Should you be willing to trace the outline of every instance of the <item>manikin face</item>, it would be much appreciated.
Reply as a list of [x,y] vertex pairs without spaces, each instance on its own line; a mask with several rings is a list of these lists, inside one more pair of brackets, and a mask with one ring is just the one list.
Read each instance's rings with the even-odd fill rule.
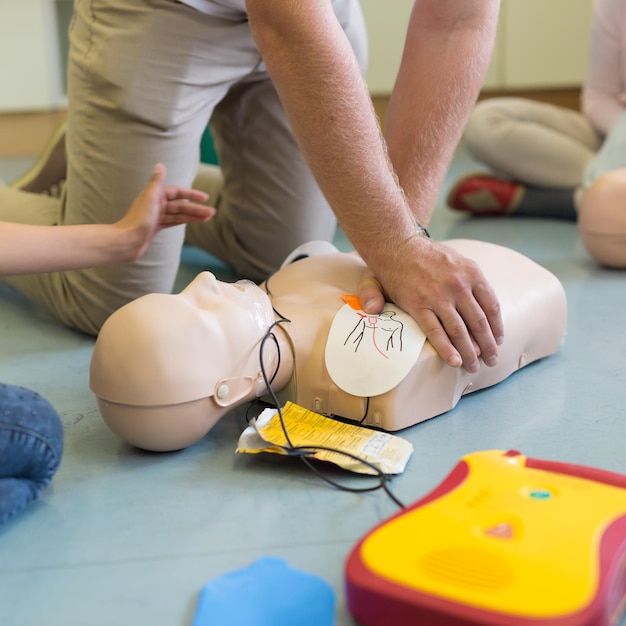
[[267,295],[256,285],[252,281],[243,280],[233,283],[219,281],[213,274],[207,271],[201,273],[179,294],[171,297],[185,299],[190,306],[202,311],[201,315],[209,317],[219,323],[227,333],[231,330],[231,318],[242,326],[234,332],[244,331],[248,326],[265,333],[274,320],[271,304]]
[[260,342],[273,322],[274,316],[269,298],[260,288],[247,280],[232,284],[219,281],[210,272],[202,272],[179,295],[149,294],[122,307],[107,320],[98,337],[91,364],[91,389],[97,396],[111,402],[145,406],[175,404],[215,395],[219,380],[239,377],[257,377]]

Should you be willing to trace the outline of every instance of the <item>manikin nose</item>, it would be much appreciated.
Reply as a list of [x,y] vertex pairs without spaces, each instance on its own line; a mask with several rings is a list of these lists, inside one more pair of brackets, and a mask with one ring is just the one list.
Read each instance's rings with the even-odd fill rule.
[[195,277],[185,290],[195,294],[196,295],[201,295],[204,293],[209,292],[218,294],[222,292],[218,279],[216,278],[214,274],[208,271],[203,271]]

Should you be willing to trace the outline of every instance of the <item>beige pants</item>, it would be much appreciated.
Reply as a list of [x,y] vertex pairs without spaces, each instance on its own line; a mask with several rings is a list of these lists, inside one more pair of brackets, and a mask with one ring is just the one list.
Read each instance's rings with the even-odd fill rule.
[[[198,170],[200,140],[209,119],[225,180],[220,198],[214,198],[219,214],[208,223],[187,228],[187,242],[202,247],[231,266],[237,274],[260,282],[297,246],[312,239],[332,239],[337,222],[297,148],[283,109],[254,42],[247,21],[235,22],[207,16],[173,0],[77,0],[71,28],[68,74],[68,175],[65,196],[61,202],[8,189],[0,190],[0,220],[38,224],[110,223],[120,219],[147,181],[156,162],[166,164],[168,183],[190,186]],[[185,234],[184,226],[160,232],[146,253],[139,261],[82,271],[12,277],[6,281],[43,306],[65,324],[95,335],[110,313],[132,299],[150,292],[169,292],[173,287]],[[333,6],[364,68],[366,59],[366,34],[358,0],[334,0]]]
[[464,139],[471,154],[499,174],[516,181],[529,185],[553,188],[575,188],[581,184],[586,166],[600,147],[602,139],[585,116],[578,112],[561,107],[522,98],[495,98],[481,101],[475,107],[465,128]]

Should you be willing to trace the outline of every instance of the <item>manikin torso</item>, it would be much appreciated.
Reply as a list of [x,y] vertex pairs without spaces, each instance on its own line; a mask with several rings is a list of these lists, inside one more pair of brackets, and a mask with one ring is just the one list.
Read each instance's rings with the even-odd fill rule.
[[[112,430],[129,443],[150,450],[173,450],[187,447],[206,435],[218,419],[237,406],[264,395],[267,389],[259,359],[263,340],[276,316],[290,319],[273,330],[277,342],[268,341],[262,359],[281,401],[291,400],[309,409],[396,431],[452,409],[464,393],[496,384],[524,365],[556,352],[566,331],[566,300],[563,288],[555,276],[527,258],[507,248],[478,241],[456,240],[445,243],[477,262],[500,300],[505,336],[496,367],[483,366],[475,373],[447,366],[427,341],[411,353],[411,332],[400,333],[398,321],[405,313],[386,310],[377,318],[348,311],[358,322],[347,324],[338,340],[334,334],[336,313],[345,306],[342,296],[356,292],[365,265],[355,254],[333,253],[305,258],[283,267],[260,288],[250,282],[224,283],[208,272],[202,272],[179,294],[148,294],[122,307],[108,318],[98,337],[91,362],[90,385],[97,398],[100,414]],[[325,358],[327,343],[333,347],[350,341],[352,350],[347,366],[361,384],[361,392],[344,391],[330,375]],[[378,385],[390,371],[377,364],[361,367],[374,342],[377,351],[399,363],[398,348],[413,358],[404,363],[400,376],[387,377],[385,390]],[[420,330],[409,317],[403,331]],[[336,380],[343,369],[330,367]]]
[[566,331],[567,308],[564,290],[555,276],[529,259],[509,249],[487,243],[465,240],[453,240],[445,243],[477,262],[498,295],[501,304],[505,331],[505,340],[499,351],[499,364],[491,369],[483,365],[477,373],[470,373],[463,369],[449,367],[440,358],[429,343],[425,343],[417,361],[402,381],[389,391],[369,398],[353,395],[340,389],[331,377],[325,364],[326,344],[334,317],[344,305],[342,295],[355,293],[364,265],[357,256],[348,254],[325,255],[300,260],[283,268],[268,280],[267,285],[275,311],[292,321],[282,325],[289,337],[295,357],[295,370],[291,382],[279,395],[281,401],[289,399],[305,407],[325,414],[336,415],[393,431],[407,427],[452,409],[463,394],[496,384],[524,365],[557,351]]

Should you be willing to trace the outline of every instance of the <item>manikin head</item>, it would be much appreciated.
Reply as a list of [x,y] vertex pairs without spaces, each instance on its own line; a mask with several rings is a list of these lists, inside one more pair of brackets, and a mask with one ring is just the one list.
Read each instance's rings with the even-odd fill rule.
[[601,264],[609,267],[620,268],[626,268],[626,169],[617,169],[606,173],[596,178],[583,195],[579,211],[578,223],[581,239],[589,254]]
[[[219,281],[209,272],[202,272],[179,294],[149,294],[129,303],[111,315],[99,334],[91,361],[90,386],[97,399],[100,412],[105,422],[116,434],[137,447],[153,451],[175,450],[191,445],[204,436],[222,415],[230,409],[265,393],[266,386],[261,373],[259,353],[261,341],[274,321],[274,315],[269,297],[252,282],[226,283]],[[277,351],[269,341],[263,362],[271,376],[277,366]]]

